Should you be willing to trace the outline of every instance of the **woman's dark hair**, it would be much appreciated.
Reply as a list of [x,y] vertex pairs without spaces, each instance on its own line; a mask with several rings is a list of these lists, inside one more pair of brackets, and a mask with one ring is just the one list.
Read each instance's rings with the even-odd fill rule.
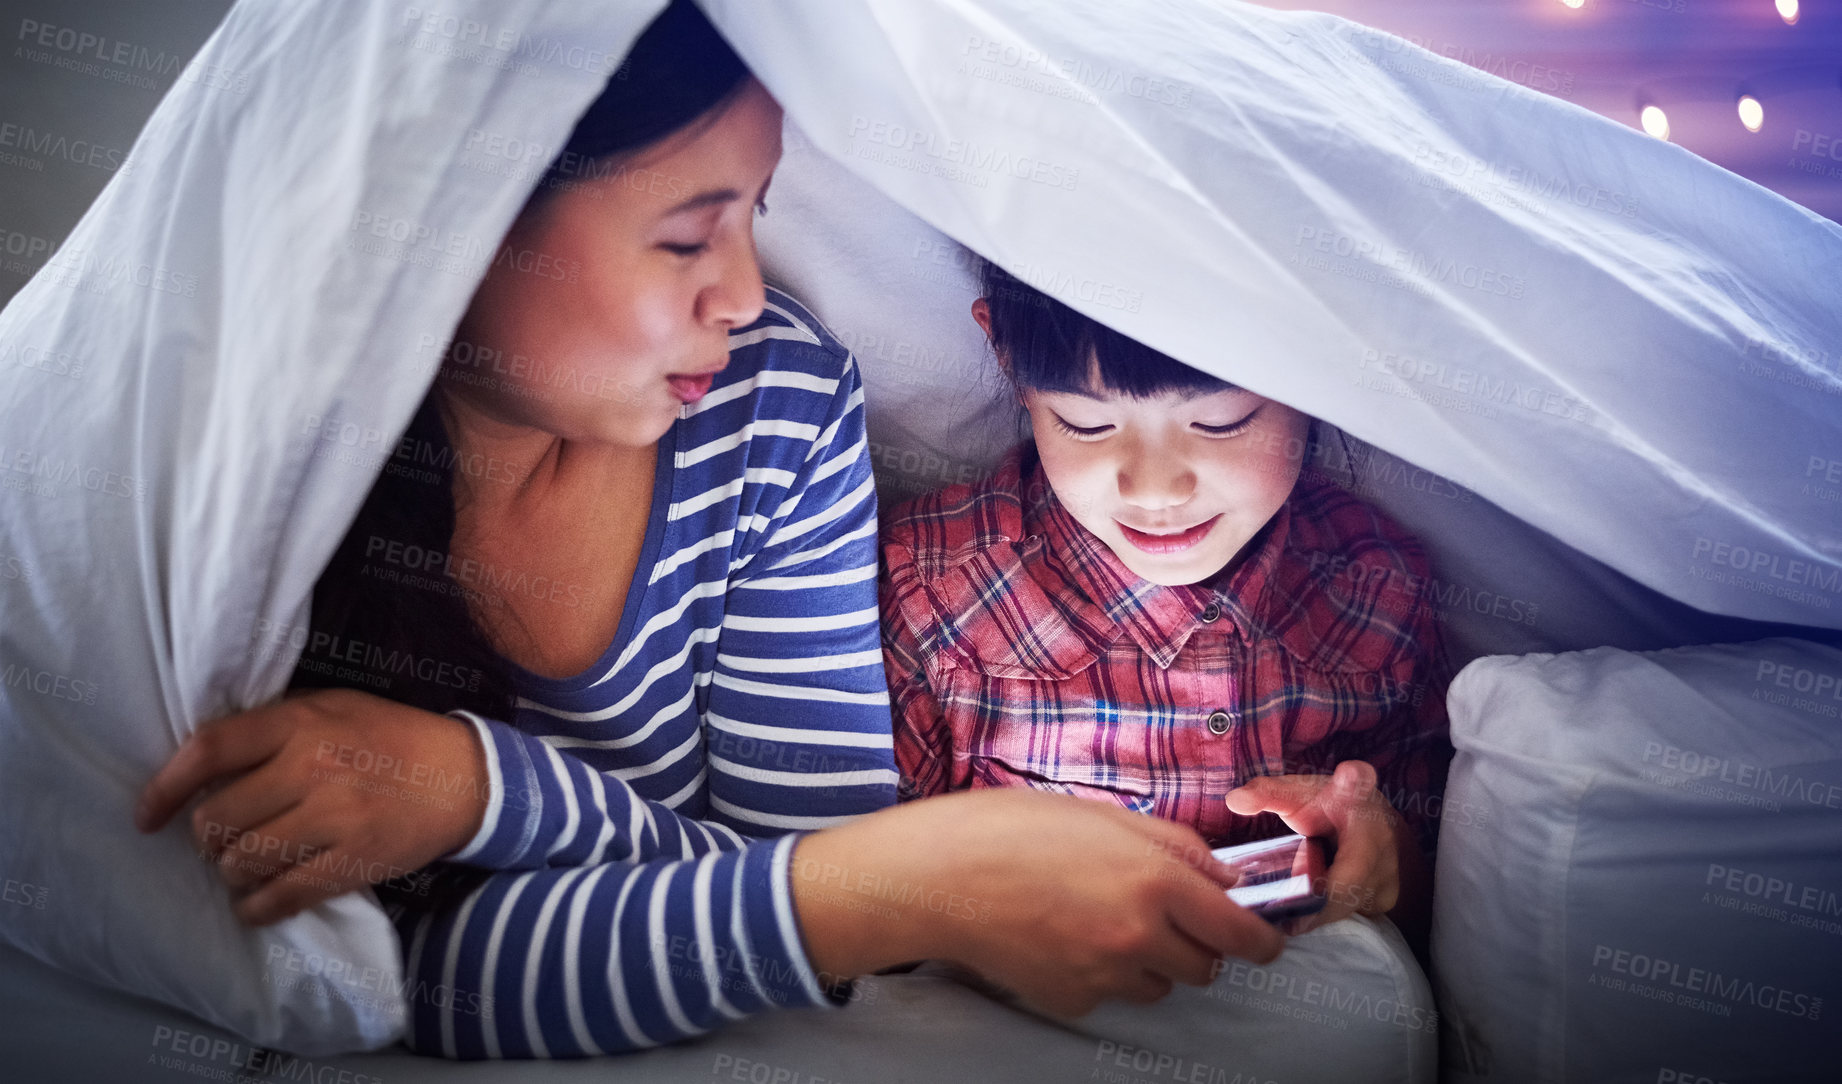
[[311,606],[310,634],[290,683],[297,688],[350,687],[439,713],[464,707],[507,719],[514,699],[509,667],[491,645],[475,616],[470,599],[483,597],[469,585],[447,575],[456,515],[452,484],[459,458],[448,440],[432,392],[424,400],[366,498],[354,522],[315,585]]
[[1014,277],[990,260],[983,260],[980,291],[990,311],[990,346],[1005,362],[1011,378],[1019,387],[1048,392],[1091,391],[1095,365],[1101,388],[1136,397],[1151,397],[1170,391],[1212,392],[1231,389],[1233,385],[1163,354],[1084,315]]
[[568,184],[596,178],[595,164],[653,144],[712,112],[740,89],[750,71],[691,0],[674,0],[642,33],[603,91],[578,120],[562,152],[551,163],[534,196]]
[[[352,525],[314,587],[310,634],[290,684],[297,688],[351,687],[438,713],[464,708],[508,719],[515,697],[512,668],[493,648],[475,613],[487,598],[465,577],[451,577],[449,556],[456,519],[453,471],[468,468],[458,458],[439,413],[436,389],[431,389],[369,492]],[[533,196],[596,176],[594,165],[640,150],[696,122],[738,92],[749,73],[742,62],[690,0],[675,0],[638,38],[625,61],[581,118]]]

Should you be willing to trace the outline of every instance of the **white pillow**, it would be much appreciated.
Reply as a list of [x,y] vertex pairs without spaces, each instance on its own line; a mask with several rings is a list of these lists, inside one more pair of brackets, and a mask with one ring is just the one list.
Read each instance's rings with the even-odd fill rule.
[[1449,1081],[1711,1081],[1832,1079],[1841,1060],[1842,962],[1842,650],[1790,638],[1637,654],[1606,648],[1570,654],[1482,658],[1460,673],[1449,695],[1456,758],[1445,800],[1435,896],[1434,975],[1444,1019],[1444,1075]]

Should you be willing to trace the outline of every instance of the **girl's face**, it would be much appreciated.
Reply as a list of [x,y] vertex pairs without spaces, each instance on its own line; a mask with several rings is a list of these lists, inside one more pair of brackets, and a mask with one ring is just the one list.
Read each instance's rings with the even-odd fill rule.
[[1059,500],[1080,524],[1104,542],[1134,574],[1159,585],[1193,584],[1209,578],[1233,562],[1291,494],[1300,471],[1310,419],[1295,410],[1242,389],[1203,393],[1170,392],[1140,400],[1098,386],[1097,378],[1081,394],[1021,390],[1045,474]]
[[687,404],[701,399],[728,360],[728,333],[757,319],[765,298],[751,226],[780,155],[781,109],[752,77],[713,119],[705,118],[632,158],[593,163],[582,180],[541,196],[511,227],[458,329],[442,371],[444,389],[498,422],[541,430],[565,439],[644,448],[658,441]]

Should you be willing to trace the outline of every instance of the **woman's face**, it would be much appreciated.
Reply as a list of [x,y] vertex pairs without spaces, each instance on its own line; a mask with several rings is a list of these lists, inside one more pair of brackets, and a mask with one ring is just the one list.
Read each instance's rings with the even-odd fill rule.
[[780,155],[781,109],[752,77],[713,118],[705,118],[631,158],[599,161],[583,168],[584,177],[543,195],[515,221],[464,316],[442,369],[443,389],[499,423],[538,429],[564,439],[643,448],[666,433],[684,405],[700,399],[728,360],[727,333],[757,319],[765,298],[754,247],[752,221]]

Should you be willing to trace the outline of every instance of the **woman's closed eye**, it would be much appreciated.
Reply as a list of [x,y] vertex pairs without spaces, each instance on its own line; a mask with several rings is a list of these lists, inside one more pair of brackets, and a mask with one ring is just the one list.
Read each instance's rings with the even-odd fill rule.
[[[710,242],[706,240],[691,242],[661,242],[658,247],[677,256],[689,258],[702,254],[709,246]],[[764,199],[754,204],[754,211],[757,216],[765,216],[768,209]]]

